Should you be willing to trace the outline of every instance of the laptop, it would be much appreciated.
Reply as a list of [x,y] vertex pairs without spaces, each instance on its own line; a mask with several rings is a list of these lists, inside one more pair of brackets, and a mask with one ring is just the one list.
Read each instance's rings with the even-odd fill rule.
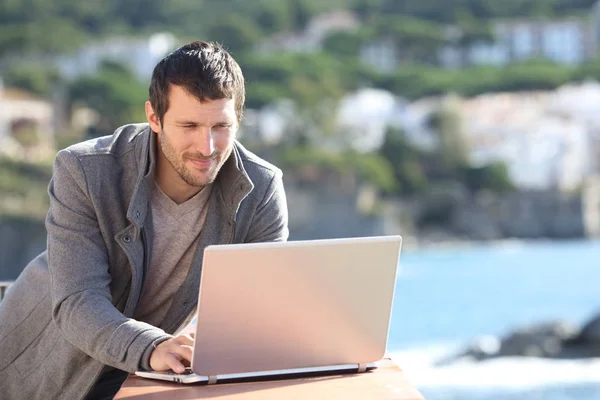
[[371,237],[223,245],[213,245],[205,248],[195,325],[195,337],[191,367],[183,375],[172,372],[135,372],[138,376],[184,383],[217,383],[254,380],[266,380],[347,372],[365,372],[377,367],[377,362],[383,359],[386,351],[402,238],[398,236]]

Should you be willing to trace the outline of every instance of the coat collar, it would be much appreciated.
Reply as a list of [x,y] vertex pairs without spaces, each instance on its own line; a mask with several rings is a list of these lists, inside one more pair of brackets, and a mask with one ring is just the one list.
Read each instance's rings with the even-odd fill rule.
[[[139,229],[143,228],[149,209],[149,199],[150,189],[153,184],[157,150],[156,135],[151,130],[147,123],[145,127],[132,136],[129,140],[134,142],[135,153],[137,162],[138,176],[132,198],[127,213],[127,219]],[[235,140],[231,154],[219,172],[212,190],[218,197],[224,205],[223,211],[227,214],[227,218],[234,218],[239,208],[241,201],[253,190],[254,186],[244,167],[241,152],[243,147]]]

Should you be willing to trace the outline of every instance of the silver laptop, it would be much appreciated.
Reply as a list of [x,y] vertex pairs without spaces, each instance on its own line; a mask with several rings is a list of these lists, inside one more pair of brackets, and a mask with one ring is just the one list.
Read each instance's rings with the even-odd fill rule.
[[386,350],[401,244],[401,236],[374,237],[210,246],[205,249],[196,320],[196,331],[191,368],[184,374],[153,372],[136,372],[140,376],[184,383],[203,382],[209,384],[242,380],[284,378],[294,376],[348,372],[363,372],[376,367]]

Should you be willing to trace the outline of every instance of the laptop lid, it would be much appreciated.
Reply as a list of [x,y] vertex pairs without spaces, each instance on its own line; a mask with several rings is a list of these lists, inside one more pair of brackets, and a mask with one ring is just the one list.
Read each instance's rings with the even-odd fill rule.
[[380,360],[385,354],[401,245],[401,236],[376,237],[208,246],[205,250],[199,296],[192,368],[196,374],[207,376],[348,364],[370,363]]

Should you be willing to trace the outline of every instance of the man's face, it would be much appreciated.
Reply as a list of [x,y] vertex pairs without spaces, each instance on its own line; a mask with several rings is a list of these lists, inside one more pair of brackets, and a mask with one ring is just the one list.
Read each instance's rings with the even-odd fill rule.
[[147,108],[148,119],[153,130],[158,133],[158,144],[163,156],[185,184],[189,186],[201,188],[214,181],[218,172],[231,153],[237,127],[237,123],[234,99],[227,99],[209,100],[202,102],[179,86],[171,85],[169,93],[169,107],[160,125],[150,107],[150,115]]

